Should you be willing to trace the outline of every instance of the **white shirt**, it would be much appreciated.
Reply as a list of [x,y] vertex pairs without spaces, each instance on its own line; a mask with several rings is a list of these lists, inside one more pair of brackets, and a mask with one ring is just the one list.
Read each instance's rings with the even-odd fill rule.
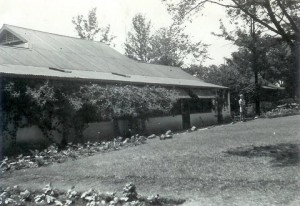
[[243,99],[239,99],[240,111],[241,112],[242,112],[244,107],[245,107],[245,100]]

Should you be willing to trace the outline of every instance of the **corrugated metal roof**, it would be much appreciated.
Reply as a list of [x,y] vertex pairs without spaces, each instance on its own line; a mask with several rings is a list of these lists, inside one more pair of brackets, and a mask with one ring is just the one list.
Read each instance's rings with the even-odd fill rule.
[[[217,85],[206,83],[176,67],[157,65],[137,62],[126,57],[103,43],[86,40],[38,31],[9,25],[4,25],[0,32],[6,30],[13,33],[27,41],[28,48],[21,48],[5,46],[0,46],[0,73],[12,74],[69,78],[90,79],[95,80],[118,81],[141,83],[196,87],[202,87],[225,88]],[[49,67],[69,70],[73,73],[66,73],[57,71],[49,70]],[[130,76],[129,78],[111,74],[116,73]]]
[[36,77],[41,77],[60,78],[67,79],[90,80],[97,81],[97,80],[105,82],[119,82],[130,83],[145,84],[143,83],[152,84],[156,84],[168,86],[193,87],[201,87],[218,88],[218,86],[212,84],[194,80],[179,79],[159,77],[155,77],[136,75],[119,75],[116,73],[98,72],[92,71],[70,70],[61,70],[61,71],[50,69],[47,67],[40,67],[17,65],[6,65],[0,64],[0,73],[7,75],[18,75]]

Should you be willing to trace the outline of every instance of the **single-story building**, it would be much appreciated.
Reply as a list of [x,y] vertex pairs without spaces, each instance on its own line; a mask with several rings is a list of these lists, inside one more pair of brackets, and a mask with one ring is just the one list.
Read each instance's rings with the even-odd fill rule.
[[[218,118],[221,112],[223,119],[230,118],[230,102],[229,93],[226,87],[207,83],[187,73],[180,68],[176,67],[157,65],[138,62],[128,58],[103,43],[55,34],[9,25],[3,25],[0,31],[0,76],[1,80],[8,78],[20,78],[54,80],[66,82],[70,84],[73,82],[90,82],[110,84],[113,83],[119,83],[137,85],[156,85],[174,88],[180,92],[180,99],[184,99],[187,101],[182,101],[181,113],[177,115],[173,115],[149,118],[146,120],[146,133],[150,134],[164,132],[169,129],[173,130],[178,130],[187,129],[193,126],[201,127],[218,123]],[[103,136],[113,136],[114,132],[112,122],[91,122],[88,127],[84,132],[85,137],[89,140],[97,140],[99,130]],[[17,133],[17,143],[42,140],[42,134],[37,127],[33,126],[29,128],[20,128]],[[213,109],[213,103],[219,90],[225,91],[227,104],[219,112]],[[196,105],[189,101],[192,95],[196,95],[199,99]],[[119,122],[119,127],[126,131],[126,122]]]

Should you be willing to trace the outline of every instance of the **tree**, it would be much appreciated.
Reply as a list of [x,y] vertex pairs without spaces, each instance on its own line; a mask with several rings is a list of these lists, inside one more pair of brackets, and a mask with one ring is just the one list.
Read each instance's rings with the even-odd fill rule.
[[[227,59],[225,65],[216,66],[214,65],[207,67],[197,65],[193,65],[185,69],[189,73],[207,82],[226,86],[229,88],[231,95],[231,108],[233,111],[237,111],[238,107],[237,101],[240,93],[246,94],[247,102],[255,102],[256,98],[257,90],[255,83],[254,72],[252,68],[251,37],[249,34],[241,33],[237,39],[240,45],[238,51],[232,53],[231,57]],[[266,45],[270,45],[270,39],[258,38],[257,40],[260,47],[258,47],[256,52],[259,58],[257,58],[258,72],[257,82],[259,87],[267,83],[279,84],[280,86],[287,87],[287,85],[290,73],[291,57],[287,54],[290,49],[286,43],[276,44],[271,47],[267,47]],[[278,93],[274,97],[273,99],[284,97],[283,95]],[[235,32],[232,38],[238,36]],[[264,99],[263,98],[261,94],[259,99]]]
[[[235,20],[236,28],[229,33],[221,21],[221,27],[222,33],[218,35],[232,42],[239,47],[239,51],[232,54],[231,63],[236,65],[240,69],[242,69],[241,74],[244,74],[252,70],[253,77],[249,76],[254,82],[252,95],[256,106],[256,113],[260,115],[260,92],[261,94],[259,76],[266,80],[273,82],[275,81],[279,82],[280,81],[284,83],[288,93],[293,97],[297,83],[294,77],[289,74],[286,70],[286,67],[292,75],[295,67],[294,62],[295,59],[291,58],[291,51],[289,52],[285,49],[285,54],[277,51],[280,45],[288,44],[288,43],[270,35],[269,32],[265,32],[263,26],[258,24],[250,17],[241,13],[237,13],[235,9],[228,9],[227,12],[233,23]],[[252,15],[257,13],[257,5],[252,5],[251,11]],[[279,67],[274,64],[274,62],[283,67],[278,70]],[[286,57],[282,59],[282,53]],[[281,73],[280,77],[276,74]],[[278,55],[276,58],[273,54]],[[291,47],[286,49],[291,50]],[[276,72],[273,72],[275,68]],[[277,75],[273,77],[272,75]]]
[[110,31],[110,25],[108,25],[100,29],[101,31],[100,39],[99,41],[108,45],[115,45],[111,42],[117,37],[110,34],[111,29]]
[[267,33],[280,41],[286,42],[289,46],[294,59],[294,65],[290,71],[294,79],[292,80],[295,88],[298,83],[298,89],[293,89],[293,93],[297,96],[299,92],[299,59],[296,54],[298,50],[300,31],[299,27],[300,17],[300,2],[297,0],[259,0],[261,1],[253,0],[230,0],[226,1],[222,0],[221,1],[213,0],[194,0],[196,1],[181,0],[177,3],[174,3],[170,0],[161,0],[167,4],[169,12],[173,13],[175,18],[178,22],[182,22],[187,18],[189,18],[200,11],[207,3],[213,3],[224,7],[227,9],[227,13],[232,17],[231,21],[234,21],[238,19],[244,19],[249,18],[256,23],[258,27],[263,28]]
[[184,33],[182,28],[173,25],[171,26],[162,28],[155,32],[151,39],[151,46],[152,50],[151,55],[150,62],[164,65],[175,66],[181,66],[185,63],[189,61],[193,63],[202,63],[207,57],[208,59],[206,47],[207,49],[207,45],[199,41],[195,43],[191,41],[190,36]]
[[111,35],[110,32],[110,25],[108,25],[104,27],[99,27],[98,19],[97,18],[96,14],[97,8],[93,8],[89,11],[87,19],[84,18],[83,15],[79,15],[75,17],[72,18],[72,22],[75,26],[75,30],[76,30],[79,37],[83,39],[91,40],[95,40],[99,34],[99,41],[108,45],[112,44],[113,39],[115,39],[115,36]]
[[[171,0],[161,0],[166,3],[168,7],[168,11],[174,14],[177,21],[181,21],[200,11],[204,7],[206,3],[211,3],[219,5],[224,7],[228,9],[230,13],[235,13],[235,15],[242,15],[245,17],[249,17],[262,26],[272,32],[280,36],[283,40],[293,44],[293,42],[297,40],[297,34],[299,34],[299,14],[300,2],[297,0],[253,0],[218,0],[197,0],[193,1],[185,0],[180,0],[179,3],[172,3]],[[257,12],[253,13],[253,7],[257,8]]]
[[144,62],[149,62],[150,58],[149,59],[150,48],[151,50],[150,42],[151,36],[150,32],[151,28],[151,21],[147,21],[145,16],[141,14],[137,14],[133,17],[132,22],[132,26],[133,30],[130,32],[128,32],[125,44],[124,43],[125,49],[125,55],[133,59]]
[[155,31],[153,35],[151,33],[151,21],[147,21],[144,15],[138,14],[132,19],[133,31],[128,33],[127,39],[125,45],[125,54],[129,57],[136,60],[144,62],[153,63],[172,66],[182,66],[186,62],[190,61],[197,62],[203,62],[207,57],[206,45],[201,42],[192,43],[190,36],[184,33],[184,31],[181,27],[173,25],[166,27],[161,28]]
[[[234,35],[231,35],[227,32],[225,26],[221,25],[223,33],[222,36],[234,42],[239,48],[239,52],[234,53],[232,56],[234,62],[234,57],[242,57],[243,64],[239,64],[237,68],[243,68],[243,71],[240,72],[245,74],[245,73],[249,72],[249,67],[254,79],[254,93],[253,91],[256,113],[258,115],[260,115],[260,87],[258,78],[260,73],[266,68],[265,59],[265,48],[258,43],[264,38],[261,38],[261,30],[257,29],[256,26],[255,21],[246,17],[243,20],[243,27],[239,27],[237,26],[234,32]],[[253,13],[255,13],[257,9],[253,8]],[[251,78],[251,74],[249,77]]]

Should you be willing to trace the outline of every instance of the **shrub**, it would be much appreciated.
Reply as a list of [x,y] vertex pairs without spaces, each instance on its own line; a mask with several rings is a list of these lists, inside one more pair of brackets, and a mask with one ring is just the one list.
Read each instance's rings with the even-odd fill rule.
[[285,98],[287,99],[282,99],[278,101],[278,105],[291,104],[297,102],[299,102],[299,98],[294,98],[296,99],[290,98]]
[[260,107],[262,112],[265,112],[270,111],[276,107],[274,103],[272,102],[268,102],[264,101],[260,103]]
[[265,113],[265,115],[267,118],[271,118],[280,117],[293,115],[300,114],[299,110],[295,109],[287,108],[277,108]]

